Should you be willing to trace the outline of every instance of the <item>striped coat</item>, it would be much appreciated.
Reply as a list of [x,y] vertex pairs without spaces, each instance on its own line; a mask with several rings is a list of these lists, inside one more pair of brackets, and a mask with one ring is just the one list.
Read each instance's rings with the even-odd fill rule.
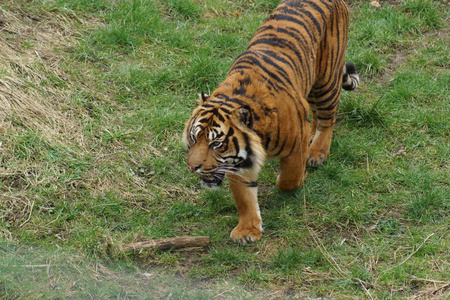
[[313,166],[321,165],[328,157],[336,113],[342,88],[351,90],[358,86],[359,80],[355,66],[351,63],[344,64],[348,30],[348,13],[345,3],[339,0],[284,0],[257,31],[246,50],[235,59],[224,81],[208,96],[202,93],[200,105],[195,109],[185,128],[184,141],[188,149],[188,166],[191,171],[199,174],[204,184],[209,187],[218,186],[227,174],[240,216],[238,225],[231,233],[232,239],[241,244],[260,239],[263,230],[257,199],[257,179],[261,166],[267,158],[280,157],[280,174],[277,180],[278,187],[283,190],[290,190],[300,186],[306,176],[305,167],[307,163]]

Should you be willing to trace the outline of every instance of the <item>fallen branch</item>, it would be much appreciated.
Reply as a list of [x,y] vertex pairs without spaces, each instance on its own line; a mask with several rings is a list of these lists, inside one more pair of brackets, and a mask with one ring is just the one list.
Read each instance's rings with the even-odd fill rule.
[[195,237],[183,236],[185,237],[164,238],[126,244],[121,247],[123,251],[137,250],[141,250],[146,248],[162,250],[176,249],[197,248],[201,248],[209,246],[210,240],[209,236],[199,236]]

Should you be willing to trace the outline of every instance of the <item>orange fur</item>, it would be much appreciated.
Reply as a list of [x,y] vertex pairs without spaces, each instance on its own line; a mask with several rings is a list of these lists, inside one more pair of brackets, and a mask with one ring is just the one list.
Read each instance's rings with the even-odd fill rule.
[[[240,215],[238,225],[231,233],[231,238],[240,244],[259,240],[263,232],[257,197],[257,180],[260,169],[266,158],[280,157],[280,174],[277,180],[278,187],[283,190],[291,190],[300,186],[306,178],[306,164],[319,165],[328,158],[331,139],[341,88],[355,89],[359,82],[354,65],[348,65],[348,72],[343,63],[347,43],[348,13],[344,1],[306,0],[302,1],[284,0],[257,31],[246,50],[233,63],[226,78],[209,97],[202,94],[201,102],[186,125],[183,138],[189,151],[187,160],[190,170],[199,174],[204,184],[209,187],[218,186],[226,174]],[[311,108],[312,127],[308,119]]]

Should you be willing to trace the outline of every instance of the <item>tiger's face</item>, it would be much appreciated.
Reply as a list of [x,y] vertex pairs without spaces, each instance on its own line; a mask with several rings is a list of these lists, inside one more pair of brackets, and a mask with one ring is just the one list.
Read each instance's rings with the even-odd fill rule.
[[247,170],[254,168],[258,168],[262,165],[260,147],[254,145],[259,143],[255,134],[251,129],[252,125],[252,116],[251,110],[247,107],[240,107],[236,108],[222,105],[215,105],[213,100],[203,103],[194,111],[192,116],[186,125],[183,137],[184,142],[188,150],[187,163],[191,172],[196,173],[200,176],[203,186],[210,188],[214,188],[220,186],[226,173],[230,173],[241,174]]

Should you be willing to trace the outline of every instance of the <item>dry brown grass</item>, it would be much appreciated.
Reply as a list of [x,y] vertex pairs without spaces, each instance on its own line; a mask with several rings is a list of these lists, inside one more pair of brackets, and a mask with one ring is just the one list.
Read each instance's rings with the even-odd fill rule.
[[[0,140],[0,162],[7,162],[8,167],[0,167],[0,179],[3,185],[0,195],[0,217],[5,224],[11,224],[15,226],[22,227],[29,221],[35,199],[33,195],[27,192],[29,188],[38,184],[38,171],[41,167],[38,162],[27,162],[16,160],[14,149],[17,145],[16,139],[22,132],[33,131],[42,142],[54,143],[67,147],[71,144],[75,143],[83,149],[84,139],[81,125],[78,118],[83,112],[79,110],[74,110],[70,104],[73,85],[68,75],[63,69],[64,57],[57,53],[58,49],[62,49],[72,46],[76,41],[74,37],[75,32],[73,28],[77,19],[64,18],[64,15],[41,10],[35,15],[29,12],[24,12],[18,7],[14,7],[11,1],[6,1],[5,5],[11,5],[9,10],[0,9],[0,134],[3,134],[3,140]],[[9,237],[8,229],[4,228],[0,234]]]
[[415,278],[415,280],[425,282],[427,282],[428,285],[423,289],[410,298],[410,300],[429,299],[442,300],[446,299],[450,296],[450,292],[449,290],[450,286],[450,282],[430,280],[429,279]]
[[71,94],[71,81],[69,77],[61,67],[64,62],[64,57],[55,52],[55,49],[61,49],[69,47],[75,43],[73,26],[76,20],[68,18],[63,18],[61,14],[54,14],[50,12],[41,11],[36,15],[23,12],[19,8],[10,10],[0,9],[0,71],[0,132],[6,132],[18,129],[12,124],[17,124],[34,130],[46,140],[62,142],[75,139],[81,144],[83,140],[79,124],[73,116],[81,111],[74,112],[69,105]]

